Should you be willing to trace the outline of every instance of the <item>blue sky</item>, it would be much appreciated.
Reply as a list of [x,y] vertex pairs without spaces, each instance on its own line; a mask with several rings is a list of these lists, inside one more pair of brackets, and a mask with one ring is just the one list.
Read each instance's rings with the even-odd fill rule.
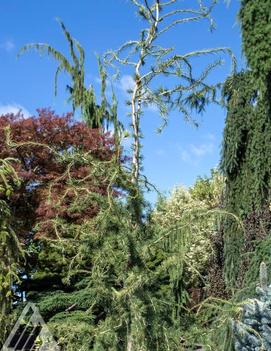
[[[95,53],[101,54],[110,49],[116,49],[124,42],[131,39],[136,39],[142,24],[135,14],[135,9],[129,0],[49,0],[45,1],[29,0],[0,0],[0,75],[1,79],[0,92],[0,114],[21,108],[27,114],[34,114],[36,109],[42,107],[50,107],[60,114],[71,109],[66,100],[65,85],[65,77],[60,80],[58,97],[54,97],[54,75],[56,64],[50,57],[40,57],[35,53],[28,53],[18,60],[16,56],[20,47],[27,43],[36,42],[47,42],[67,54],[66,42],[55,18],[60,17],[74,36],[78,39],[85,49],[87,58],[87,84],[93,83],[98,89],[97,69]],[[217,165],[219,161],[223,129],[226,111],[217,106],[210,106],[202,116],[197,116],[201,126],[197,129],[185,122],[182,116],[174,112],[170,115],[169,124],[162,134],[157,134],[156,129],[160,123],[157,111],[148,109],[143,118],[144,150],[144,168],[146,176],[163,192],[167,192],[175,186],[181,184],[188,186],[192,184],[198,175],[209,174],[210,169]],[[216,22],[217,29],[211,33],[206,22],[182,25],[165,39],[176,47],[177,51],[183,53],[192,50],[219,47],[230,47],[238,59],[239,68],[245,64],[241,54],[241,39],[237,16],[239,5],[239,0],[232,0],[228,6],[221,0],[214,11],[213,16]],[[127,122],[125,102],[125,89],[130,83],[131,79],[128,71],[123,70],[120,81],[117,85],[117,92],[119,99],[119,115],[122,120]],[[230,73],[231,67],[230,60],[226,59],[224,66],[213,73],[210,79],[214,81],[223,81]],[[206,63],[206,59],[197,59],[195,69],[200,69]],[[155,198],[155,193],[147,195],[152,202]]]

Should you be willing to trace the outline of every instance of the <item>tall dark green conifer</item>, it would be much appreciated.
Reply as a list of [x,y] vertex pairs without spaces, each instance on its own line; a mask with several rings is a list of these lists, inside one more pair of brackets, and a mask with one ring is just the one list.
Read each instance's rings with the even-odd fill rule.
[[228,111],[224,136],[222,160],[222,168],[226,177],[227,183],[225,198],[225,205],[226,209],[241,218],[244,225],[242,229],[235,221],[227,220],[224,226],[224,266],[226,282],[228,287],[242,287],[257,280],[257,268],[262,260],[271,261],[269,249],[271,221],[270,214],[271,156],[271,58],[271,39],[270,35],[271,23],[271,2],[267,0],[243,0],[241,4],[240,18],[243,37],[243,49],[248,61],[248,71],[240,73],[229,78],[224,87],[224,95]]

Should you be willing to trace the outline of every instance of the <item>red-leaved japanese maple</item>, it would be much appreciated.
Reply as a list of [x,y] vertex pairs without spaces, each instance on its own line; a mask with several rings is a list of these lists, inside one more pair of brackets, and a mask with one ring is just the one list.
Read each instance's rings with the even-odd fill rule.
[[43,222],[36,236],[49,236],[54,235],[51,220],[57,217],[69,223],[79,223],[96,215],[98,208],[95,202],[91,205],[83,206],[78,210],[70,211],[70,205],[76,197],[81,197],[69,185],[70,179],[81,181],[84,185],[79,192],[84,192],[88,191],[95,194],[106,194],[108,184],[106,179],[94,177],[91,172],[91,165],[78,161],[63,161],[63,155],[70,155],[77,152],[90,153],[94,160],[108,161],[112,158],[114,151],[114,141],[110,134],[98,129],[90,129],[85,123],[74,121],[70,113],[59,116],[49,109],[39,109],[36,117],[24,118],[21,114],[16,115],[10,114],[0,116],[0,158],[11,157],[18,160],[14,166],[21,180],[21,185],[10,198],[9,203],[15,219],[15,227],[19,237],[24,241],[33,235],[33,229],[36,223]]

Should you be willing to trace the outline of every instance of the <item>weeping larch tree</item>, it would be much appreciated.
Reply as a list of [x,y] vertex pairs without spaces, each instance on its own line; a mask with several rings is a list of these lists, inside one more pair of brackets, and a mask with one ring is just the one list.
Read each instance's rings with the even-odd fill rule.
[[[42,239],[27,248],[34,254],[36,260],[30,268],[27,298],[36,302],[46,321],[64,350],[95,350],[100,351],[179,350],[182,331],[180,322],[181,318],[184,292],[182,287],[184,247],[179,239],[173,254],[167,243],[171,234],[177,236],[179,232],[157,233],[144,222],[140,195],[145,179],[141,173],[142,143],[141,118],[145,107],[155,105],[163,119],[163,127],[171,110],[176,109],[189,120],[192,108],[201,113],[207,103],[216,100],[216,85],[207,84],[206,79],[214,68],[221,64],[220,59],[210,63],[198,76],[193,73],[193,59],[203,55],[230,52],[224,48],[197,51],[181,54],[175,53],[174,48],[160,47],[160,37],[182,24],[191,23],[207,19],[212,26],[211,13],[216,1],[209,2],[206,6],[203,1],[195,2],[195,8],[179,8],[177,0],[162,1],[158,0],[132,1],[147,27],[140,34],[139,39],[125,43],[118,51],[110,51],[105,55],[104,64],[108,66],[118,64],[132,66],[134,75],[134,87],[130,93],[131,125],[133,136],[132,158],[130,168],[119,161],[119,141],[108,158],[94,157],[92,150],[80,142],[62,150],[52,150],[57,168],[63,175],[55,174],[56,178],[49,179],[45,189],[41,189],[43,197],[38,213],[46,214],[45,221],[40,218],[32,229],[37,234],[42,234]],[[53,56],[60,63],[57,72],[65,71],[70,75],[71,83],[68,88],[74,109],[79,108],[88,126],[96,129],[103,125],[104,110],[109,111],[116,119],[116,106],[103,105],[106,109],[96,105],[93,93],[84,87],[84,54],[82,48],[60,23],[69,44],[72,61],[68,61],[62,54],[46,44],[32,44],[22,50],[34,48]],[[40,284],[34,287],[32,276],[46,279],[52,269],[58,282],[38,291]],[[106,74],[100,65],[103,76],[102,89],[105,94]],[[95,211],[89,215],[88,211],[93,207]],[[47,149],[54,145],[41,145]],[[82,131],[74,137],[81,137]],[[46,159],[51,160],[51,154]],[[86,210],[86,215],[80,220]],[[86,137],[85,142],[91,141]]]
[[199,113],[203,111],[207,104],[216,100],[216,93],[218,85],[207,84],[206,79],[212,70],[223,63],[221,59],[217,59],[202,69],[201,73],[196,75],[193,67],[195,58],[208,55],[225,53],[232,54],[228,48],[207,49],[184,53],[177,53],[175,48],[162,46],[162,38],[181,25],[207,20],[213,29],[212,11],[215,5],[216,1],[207,4],[200,0],[197,6],[187,8],[178,6],[178,0],[163,1],[159,0],[147,1],[132,0],[140,17],[146,25],[141,31],[138,39],[125,42],[119,49],[108,51],[105,55],[104,60],[106,65],[116,68],[123,66],[133,74],[134,86],[128,91],[130,97],[127,103],[130,107],[130,115],[133,142],[132,151],[131,174],[132,183],[135,184],[138,194],[131,192],[132,202],[132,209],[136,220],[139,221],[141,215],[138,201],[133,200],[139,196],[138,186],[140,182],[140,172],[142,168],[142,142],[143,132],[141,128],[141,120],[144,114],[144,109],[148,107],[156,107],[163,121],[162,125],[157,131],[161,131],[167,123],[169,114],[172,110],[176,110],[188,120],[192,121],[191,110],[195,110]]
[[239,17],[241,25],[243,41],[243,50],[248,62],[248,69],[230,77],[225,84],[223,92],[228,112],[225,126],[222,159],[222,169],[226,178],[225,208],[230,212],[236,214],[242,221],[243,226],[238,225],[236,221],[228,220],[223,224],[224,256],[224,270],[226,285],[229,289],[249,287],[257,281],[258,268],[261,261],[270,262],[270,240],[271,218],[270,213],[271,161],[271,62],[270,54],[271,50],[270,24],[271,2],[267,0],[242,0]]

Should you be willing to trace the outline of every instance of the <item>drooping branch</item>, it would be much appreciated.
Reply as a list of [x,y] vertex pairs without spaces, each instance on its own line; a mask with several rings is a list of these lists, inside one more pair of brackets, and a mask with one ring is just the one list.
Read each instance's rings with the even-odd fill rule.
[[[19,281],[18,273],[20,262],[24,255],[21,243],[19,241],[11,225],[12,219],[12,212],[9,206],[9,200],[14,191],[15,188],[20,185],[20,180],[13,165],[18,161],[11,157],[0,158],[0,255],[1,259],[0,266],[0,319],[1,325],[5,329],[5,320],[12,307],[13,286]],[[3,334],[5,330],[0,330],[0,341]]]
[[222,60],[218,58],[209,64],[196,77],[193,71],[194,64],[193,59],[207,55],[213,55],[228,54],[231,58],[235,69],[235,60],[229,48],[220,48],[199,50],[182,54],[174,53],[174,48],[166,48],[159,44],[160,35],[170,33],[170,30],[182,24],[207,20],[213,29],[212,11],[217,1],[213,0],[208,6],[202,0],[198,1],[198,6],[194,8],[180,8],[177,4],[177,0],[168,1],[154,0],[131,0],[136,7],[138,13],[148,25],[142,30],[138,40],[131,40],[125,43],[115,51],[108,51],[104,57],[105,63],[114,68],[121,66],[130,66],[133,70],[134,85],[130,92],[131,122],[133,137],[132,177],[133,183],[138,183],[141,163],[141,157],[140,153],[141,145],[140,119],[143,113],[143,107],[156,105],[165,124],[168,114],[172,109],[176,109],[182,113],[186,119],[190,119],[190,109],[194,108],[199,112],[203,111],[206,104],[214,99],[216,89],[219,85],[206,83],[206,79],[212,70],[222,64]]
[[81,110],[82,116],[90,128],[100,128],[106,126],[111,122],[114,123],[114,116],[110,113],[111,107],[104,92],[106,83],[106,73],[104,68],[99,60],[98,61],[100,77],[102,83],[101,88],[101,101],[100,105],[96,103],[96,98],[93,86],[87,87],[85,83],[85,53],[83,48],[79,42],[74,38],[72,36],[62,21],[58,20],[60,26],[69,45],[70,59],[53,47],[45,43],[35,43],[26,45],[19,51],[19,56],[30,50],[37,50],[42,55],[47,54],[52,57],[59,63],[55,73],[55,95],[57,94],[58,86],[58,80],[60,73],[65,72],[70,78],[70,82],[66,87],[70,95],[68,100],[72,103],[73,111],[74,113],[77,108]]

